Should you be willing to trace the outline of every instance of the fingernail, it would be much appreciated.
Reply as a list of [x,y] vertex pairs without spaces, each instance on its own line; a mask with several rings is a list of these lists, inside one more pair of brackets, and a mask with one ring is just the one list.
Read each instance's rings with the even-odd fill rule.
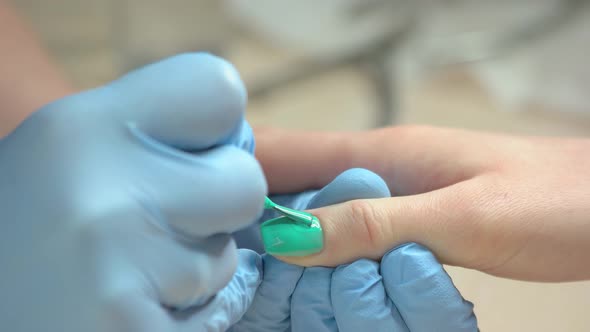
[[320,252],[323,247],[323,232],[318,219],[314,215],[311,224],[305,224],[285,216],[265,221],[260,227],[261,233],[266,252],[272,255],[283,256],[305,256]]

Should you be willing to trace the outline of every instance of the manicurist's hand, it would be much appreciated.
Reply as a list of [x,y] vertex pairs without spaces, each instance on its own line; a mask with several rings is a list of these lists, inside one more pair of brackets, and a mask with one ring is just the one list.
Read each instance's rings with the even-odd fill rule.
[[0,142],[0,295],[0,331],[152,331],[165,332],[188,331],[224,331],[241,317],[248,308],[261,281],[262,263],[259,255],[250,250],[238,250],[230,234],[255,221],[262,214],[266,183],[261,168],[252,155],[253,135],[243,116],[246,99],[244,87],[235,69],[225,61],[207,54],[184,54],[147,66],[105,86],[57,101],[36,112]]

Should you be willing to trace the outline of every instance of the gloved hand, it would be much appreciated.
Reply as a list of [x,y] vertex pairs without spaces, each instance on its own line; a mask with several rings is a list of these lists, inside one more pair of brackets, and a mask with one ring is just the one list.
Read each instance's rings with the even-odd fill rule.
[[[315,267],[307,268],[286,264],[269,255],[263,255],[264,276],[251,307],[241,320],[231,328],[231,332],[254,331],[401,331],[422,332],[439,331],[444,332],[477,331],[477,323],[472,304],[464,300],[441,265],[427,249],[417,244],[407,244],[394,249],[385,255],[380,263],[365,259],[335,268]],[[309,209],[354,199],[388,197],[390,193],[384,181],[372,172],[360,169],[353,169],[343,173],[321,191],[272,198],[279,204],[300,209]]]
[[41,109],[0,142],[0,267],[0,331],[159,331],[222,331],[239,319],[248,306],[260,281],[261,257],[250,251],[238,252],[229,233],[246,226],[262,214],[266,183],[259,165],[252,155],[253,139],[251,130],[242,118],[247,94],[234,68],[224,61],[208,54],[187,54],[171,58],[129,74],[109,85],[60,100]]

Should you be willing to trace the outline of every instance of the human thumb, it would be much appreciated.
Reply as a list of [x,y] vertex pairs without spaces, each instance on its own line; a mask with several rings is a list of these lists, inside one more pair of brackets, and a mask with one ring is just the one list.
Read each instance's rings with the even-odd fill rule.
[[289,257],[281,256],[277,258],[289,263],[304,266],[336,266],[349,263],[361,258],[379,260],[386,252],[406,242],[416,242],[427,246],[438,255],[442,255],[445,261],[452,264],[465,260],[465,254],[457,255],[459,243],[453,243],[454,239],[465,236],[469,238],[470,228],[463,227],[457,213],[443,207],[450,202],[440,199],[450,193],[433,192],[424,194],[411,196],[353,200],[339,204],[324,207],[308,211],[319,219],[324,232],[324,249],[319,253],[302,257]]

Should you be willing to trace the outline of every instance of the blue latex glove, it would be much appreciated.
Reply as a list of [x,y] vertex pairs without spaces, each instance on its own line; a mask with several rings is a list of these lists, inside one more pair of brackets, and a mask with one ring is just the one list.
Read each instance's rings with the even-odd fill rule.
[[[380,263],[365,259],[335,268],[316,267],[304,268],[284,263],[268,255],[263,255],[264,269],[263,281],[249,310],[239,322],[230,329],[234,332],[245,331],[379,331],[444,332],[477,331],[477,323],[472,304],[464,300],[441,265],[428,249],[416,244],[407,244],[394,249],[385,255]],[[299,209],[314,208],[354,199],[388,197],[390,193],[384,181],[372,172],[360,169],[354,169],[343,173],[321,191],[273,198],[277,203]]]
[[33,115],[0,143],[0,267],[0,331],[19,331],[223,331],[245,312],[261,279],[261,258],[252,251],[238,252],[229,233],[248,225],[261,215],[266,188],[263,172],[252,155],[253,135],[242,117],[246,99],[245,90],[235,69],[225,61],[207,54],[185,54],[145,67],[103,87],[66,98],[49,105]]

